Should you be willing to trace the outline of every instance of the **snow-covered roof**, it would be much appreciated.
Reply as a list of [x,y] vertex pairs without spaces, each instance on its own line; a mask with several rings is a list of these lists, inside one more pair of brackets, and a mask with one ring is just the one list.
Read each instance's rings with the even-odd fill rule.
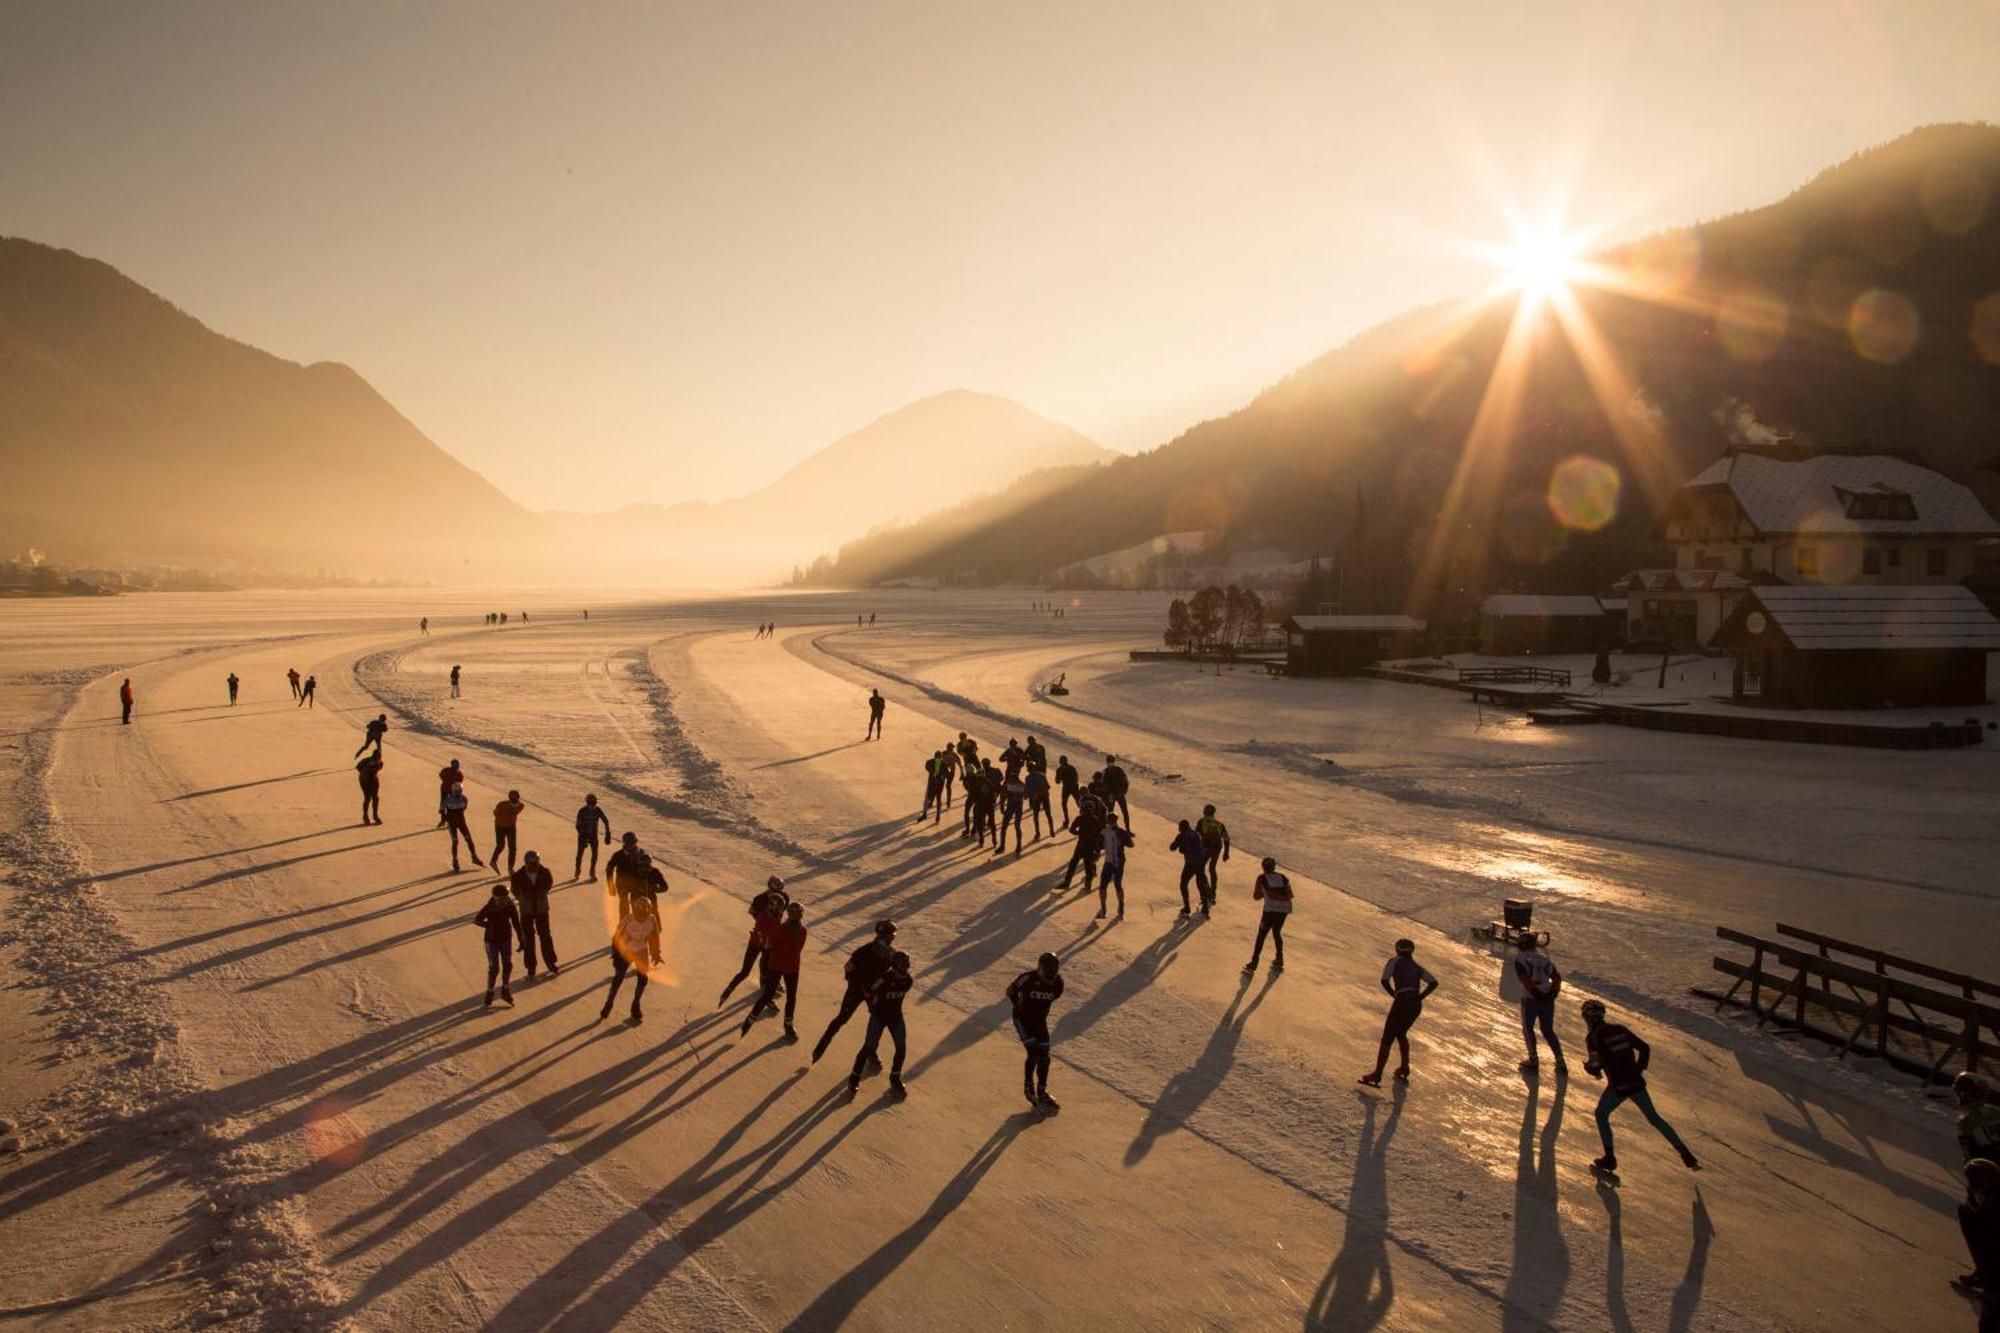
[[1293,615],[1284,622],[1284,628],[1304,632],[1354,632],[1422,632],[1427,622],[1405,615]]
[[[1685,484],[1684,490],[1726,486],[1756,529],[1766,535],[1807,533],[1962,534],[1984,535],[2000,533],[2000,526],[1967,487],[1929,468],[1887,455],[1817,455],[1800,458],[1777,458],[1754,453],[1733,453],[1716,461]],[[1909,496],[1916,517],[1850,517],[1849,496]]]
[[1643,569],[1630,572],[1612,585],[1616,589],[1627,591],[1726,591],[1750,586],[1750,581],[1731,571],[1716,569]]
[[1485,598],[1480,607],[1481,617],[1531,617],[1536,618],[1595,617],[1603,615],[1603,610],[1596,598],[1581,595],[1494,594]]
[[1736,610],[1716,637],[1718,642],[1746,637],[1750,615],[1760,610],[1791,645],[1802,650],[1861,649],[2000,649],[2000,623],[1970,590],[1960,585],[1882,585],[1878,586],[1778,586],[1756,588]]

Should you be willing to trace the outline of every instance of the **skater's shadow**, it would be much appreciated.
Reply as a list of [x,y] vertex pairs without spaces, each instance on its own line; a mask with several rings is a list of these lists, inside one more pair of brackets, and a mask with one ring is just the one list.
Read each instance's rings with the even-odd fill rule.
[[1220,1085],[1233,1065],[1246,1023],[1278,979],[1275,973],[1267,973],[1262,987],[1245,1003],[1250,993],[1251,978],[1246,976],[1203,1051],[1189,1067],[1175,1074],[1155,1098],[1133,1142],[1128,1147],[1124,1157],[1125,1167],[1132,1168],[1144,1160],[1159,1137],[1186,1123]]
[[1682,1280],[1676,1287],[1671,1298],[1668,1323],[1669,1333],[1684,1333],[1691,1327],[1701,1299],[1709,1247],[1715,1232],[1699,1187],[1697,1186],[1692,1203],[1692,1238],[1690,1254]]
[[219,872],[181,886],[166,890],[166,895],[176,895],[199,890],[238,879],[282,869],[319,859],[424,836],[433,830],[414,830],[406,832],[272,860]]
[[808,754],[790,757],[754,766],[750,771],[761,771],[804,763],[848,750],[860,747],[866,741],[858,741],[832,747]]
[[1567,1080],[1554,1081],[1553,1107],[1537,1141],[1537,1121],[1543,1082],[1535,1078],[1528,1081],[1518,1142],[1514,1207],[1514,1242],[1512,1263],[1503,1297],[1502,1329],[1542,1329],[1554,1324],[1570,1274],[1570,1257],[1559,1214],[1556,1155],[1567,1090]]
[[1597,1195],[1607,1214],[1608,1228],[1605,1291],[1605,1304],[1608,1327],[1615,1333],[1633,1333],[1633,1326],[1624,1294],[1624,1258],[1622,1236],[1622,1205],[1617,1186],[1599,1177],[1595,1186]]
[[1002,1123],[943,1188],[921,1215],[825,1290],[786,1326],[789,1330],[807,1331],[840,1327],[869,1294],[915,1254],[946,1219],[965,1203],[1019,1134],[1039,1118],[1020,1114]]
[[1344,1333],[1372,1328],[1384,1320],[1394,1301],[1394,1291],[1387,1246],[1389,1207],[1387,1184],[1387,1155],[1407,1094],[1407,1084],[1394,1083],[1388,1115],[1378,1129],[1379,1097],[1357,1092],[1363,1118],[1350,1191],[1345,1208],[1346,1228],[1341,1247],[1314,1295],[1303,1323],[1308,1333]]
[[174,803],[266,785],[282,783],[305,778],[331,774],[341,771],[336,768],[310,769],[284,775],[250,780],[216,787],[185,792],[177,796],[162,798],[158,803]]

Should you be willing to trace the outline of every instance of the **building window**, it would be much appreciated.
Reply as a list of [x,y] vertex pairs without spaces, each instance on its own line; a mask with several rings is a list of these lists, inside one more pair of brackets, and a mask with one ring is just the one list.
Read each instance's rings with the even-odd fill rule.
[[1932,547],[1926,550],[1926,575],[1940,577],[1946,575],[1948,568],[1948,549]]
[[1818,556],[1817,547],[1802,545],[1797,548],[1795,563],[1797,571],[1802,575],[1816,575],[1818,571]]
[[1902,561],[1902,548],[1893,546],[1886,549],[1886,563],[1888,568],[1897,569],[1901,567]]
[[1881,571],[1881,553],[1879,549],[1870,547],[1863,550],[1862,555],[1862,572],[1866,575],[1879,575]]

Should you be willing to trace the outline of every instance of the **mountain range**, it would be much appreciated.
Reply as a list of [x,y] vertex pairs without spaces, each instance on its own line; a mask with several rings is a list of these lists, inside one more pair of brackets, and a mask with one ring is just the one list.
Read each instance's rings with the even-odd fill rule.
[[[1787,439],[1794,448],[1904,450],[1961,479],[2000,453],[2000,127],[1939,124],[1847,159],[1771,206],[1643,239],[1601,255],[1570,292],[1584,336],[1571,335],[1562,302],[1520,318],[1512,299],[1474,309],[1413,310],[1295,371],[1234,414],[1199,424],[1160,448],[1066,476],[1038,475],[959,509],[849,544],[814,569],[813,582],[855,584],[914,577],[983,581],[1047,579],[1071,563],[1168,533],[1204,529],[1218,553],[1254,545],[1331,557],[1344,568],[1348,610],[1457,609],[1492,588],[1594,592],[1628,568],[1661,560],[1656,521],[1667,491],[1735,443]],[[1581,515],[1550,498],[1558,466],[1578,455],[1609,466],[1620,483],[1610,511]]]

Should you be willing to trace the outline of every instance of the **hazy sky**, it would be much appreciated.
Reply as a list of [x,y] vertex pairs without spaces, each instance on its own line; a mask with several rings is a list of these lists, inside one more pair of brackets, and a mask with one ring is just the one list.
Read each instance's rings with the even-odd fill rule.
[[906,3],[448,4],[0,3],[0,229],[102,257],[218,329],[287,357],[350,362],[435,439],[530,506],[584,508],[735,493],[762,483],[833,437],[915,397],[959,385],[1005,394],[1122,450],[1153,447],[1200,418],[1226,413],[1287,371],[1406,306],[1480,289],[1493,275],[1452,241],[1506,237],[1502,193],[1535,215],[1571,180],[1573,218],[1625,234],[1769,202],[1843,156],[1928,121],[2000,118],[2000,6],[1849,0],[1791,3],[1352,5],[1212,1]]

